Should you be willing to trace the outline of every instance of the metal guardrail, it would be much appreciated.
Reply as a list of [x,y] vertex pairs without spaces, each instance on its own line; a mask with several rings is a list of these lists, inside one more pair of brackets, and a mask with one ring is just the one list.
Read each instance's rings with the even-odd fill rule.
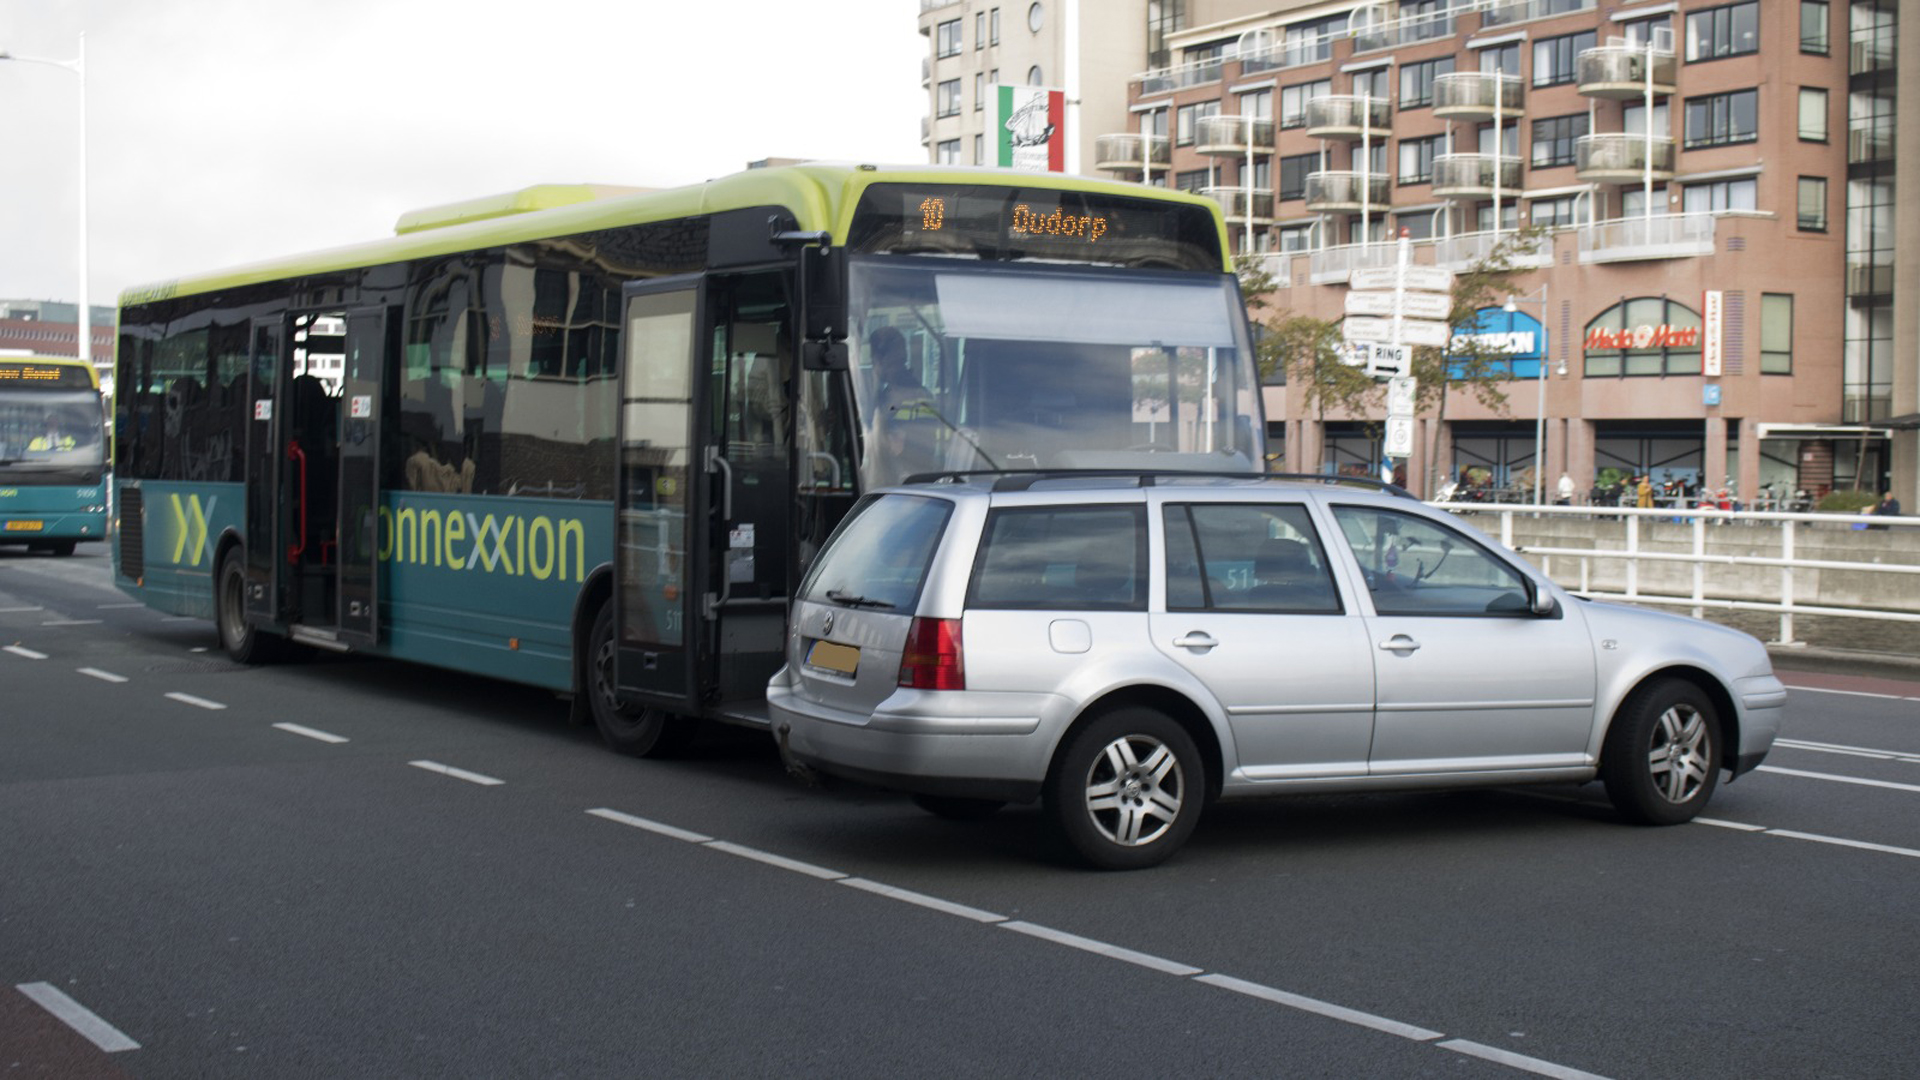
[[[1794,555],[1803,526],[1820,526],[1831,532],[1865,526],[1920,530],[1920,517],[1870,517],[1856,514],[1741,511],[1678,507],[1645,509],[1632,507],[1555,506],[1444,502],[1431,504],[1456,513],[1497,515],[1501,542],[1517,552],[1540,557],[1541,570],[1560,583],[1551,570],[1553,557],[1579,559],[1578,588],[1566,587],[1582,597],[1689,608],[1696,618],[1708,608],[1777,613],[1780,627],[1775,644],[1799,644],[1794,635],[1795,615],[1822,616],[1920,624],[1920,611],[1795,603],[1796,571],[1840,571],[1894,575],[1894,582],[1917,580],[1920,564],[1802,559]],[[1520,517],[1621,518],[1625,524],[1624,548],[1515,545],[1515,522]],[[1778,567],[1777,600],[1750,600],[1708,595],[1707,569],[1714,566]],[[1706,550],[1710,528],[1734,524],[1778,524],[1778,556],[1714,554]],[[1694,570],[1689,594],[1643,591],[1638,580],[1641,563],[1690,563]],[[1692,531],[1691,552],[1644,550],[1640,526],[1644,519],[1686,523]],[[1625,587],[1617,593],[1592,588],[1593,560],[1625,561]],[[1766,535],[1756,529],[1742,535],[1756,537]]]

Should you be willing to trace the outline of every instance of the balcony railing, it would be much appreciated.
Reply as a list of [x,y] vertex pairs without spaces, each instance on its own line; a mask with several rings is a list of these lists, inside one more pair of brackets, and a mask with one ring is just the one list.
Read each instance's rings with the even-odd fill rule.
[[[1460,234],[1434,239],[1435,264],[1455,270],[1459,270],[1481,261],[1503,240],[1510,240],[1514,234],[1513,229],[1500,232],[1481,232]],[[1539,268],[1551,265],[1553,254],[1552,239],[1541,237],[1531,250],[1511,252],[1511,264],[1517,268]]]
[[1897,53],[1895,37],[1890,29],[1871,29],[1853,34],[1849,43],[1849,72],[1854,75],[1865,74],[1894,68]]
[[1095,168],[1117,172],[1141,173],[1148,166],[1166,169],[1171,163],[1170,141],[1166,136],[1131,133],[1114,133],[1097,136],[1095,142]]
[[1210,155],[1258,153],[1270,153],[1274,148],[1274,122],[1271,118],[1244,116],[1212,116],[1201,118],[1197,124],[1196,139],[1196,152]]
[[1328,95],[1309,99],[1305,106],[1305,124],[1308,135],[1322,139],[1359,140],[1369,133],[1377,139],[1386,137],[1391,123],[1391,101],[1385,98],[1350,95]]
[[1582,11],[1591,10],[1595,5],[1595,0],[1483,0],[1483,28],[1489,28]]
[[1858,261],[1851,256],[1846,265],[1846,291],[1849,296],[1887,295],[1893,293],[1894,267],[1890,261]]
[[1434,157],[1431,189],[1436,197],[1482,197],[1492,194],[1496,183],[1504,191],[1516,193],[1521,183],[1521,158],[1511,155],[1469,154],[1445,154]]
[[1308,174],[1305,184],[1306,209],[1316,213],[1349,211],[1356,212],[1370,206],[1384,212],[1389,200],[1389,177],[1382,173],[1369,174],[1362,183],[1362,173],[1351,171],[1321,171]]
[[1677,62],[1672,51],[1648,51],[1644,46],[1610,45],[1584,50],[1576,59],[1576,80],[1578,91],[1585,96],[1618,100],[1639,99],[1647,92],[1650,68],[1652,93],[1672,94],[1676,88]]
[[1131,81],[1139,86],[1136,96],[1166,93],[1185,88],[1219,81],[1222,77],[1224,62],[1218,58],[1207,61],[1154,70],[1135,76]]
[[1579,228],[1579,256],[1582,263],[1631,261],[1707,255],[1713,253],[1716,216],[1710,212],[1624,218],[1597,222]]
[[1455,10],[1407,16],[1375,26],[1357,29],[1352,34],[1356,53],[1401,46],[1453,36],[1456,30],[1455,15],[1466,8],[1464,4]]
[[1674,144],[1672,138],[1656,137],[1651,140],[1651,156],[1649,156],[1649,140],[1645,135],[1611,133],[1582,136],[1575,141],[1576,176],[1582,181],[1600,183],[1630,183],[1644,180],[1649,170],[1655,180],[1671,179],[1674,173]]
[[1201,194],[1212,198],[1221,205],[1225,216],[1230,222],[1242,223],[1248,219],[1248,207],[1250,206],[1253,223],[1270,222],[1273,216],[1274,198],[1273,192],[1231,187],[1212,187],[1202,189]]
[[1381,242],[1332,247],[1312,252],[1309,263],[1309,281],[1314,284],[1326,284],[1349,281],[1353,269],[1382,268],[1398,265],[1398,249],[1396,243]]
[[1502,119],[1513,119],[1524,115],[1525,85],[1520,76],[1477,72],[1454,72],[1435,76],[1433,90],[1433,115],[1437,117],[1466,120],[1491,120],[1497,115]]
[[1894,126],[1890,120],[1873,120],[1850,128],[1848,132],[1848,163],[1858,163],[1889,160],[1893,159],[1895,144]]

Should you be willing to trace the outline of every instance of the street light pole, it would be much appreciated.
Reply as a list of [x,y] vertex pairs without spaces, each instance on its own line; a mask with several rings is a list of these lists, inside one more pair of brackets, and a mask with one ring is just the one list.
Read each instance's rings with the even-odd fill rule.
[[1549,285],[1543,282],[1539,290],[1539,298],[1509,296],[1503,309],[1510,314],[1515,313],[1519,303],[1538,303],[1542,309],[1542,330],[1544,338],[1536,380],[1536,429],[1533,503],[1537,506],[1542,504],[1543,473],[1546,466],[1544,435],[1544,392],[1547,370],[1551,361],[1551,332],[1547,325],[1550,317],[1549,302]]
[[85,35],[83,31],[79,36],[78,56],[71,61],[19,56],[0,50],[0,60],[43,64],[73,72],[79,79],[79,124],[78,189],[79,204],[78,249],[78,309],[76,323],[79,360],[92,364],[90,312],[88,285],[88,218],[86,77],[85,72]]

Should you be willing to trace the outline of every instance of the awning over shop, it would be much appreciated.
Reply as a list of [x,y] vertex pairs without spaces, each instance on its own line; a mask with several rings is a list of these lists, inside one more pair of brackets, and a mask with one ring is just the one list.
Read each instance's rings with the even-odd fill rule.
[[1890,438],[1894,427],[1900,426],[1897,419],[1874,425],[1813,424],[1759,422],[1754,425],[1756,438],[1761,439],[1821,440],[1834,439]]

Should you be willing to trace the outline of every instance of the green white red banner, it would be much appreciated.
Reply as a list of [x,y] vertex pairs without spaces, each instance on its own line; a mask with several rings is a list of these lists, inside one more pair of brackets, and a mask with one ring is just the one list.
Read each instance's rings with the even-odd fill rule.
[[995,128],[997,135],[996,165],[1004,167],[1034,171],[1065,172],[1064,91],[1029,87],[1002,85],[996,88]]

